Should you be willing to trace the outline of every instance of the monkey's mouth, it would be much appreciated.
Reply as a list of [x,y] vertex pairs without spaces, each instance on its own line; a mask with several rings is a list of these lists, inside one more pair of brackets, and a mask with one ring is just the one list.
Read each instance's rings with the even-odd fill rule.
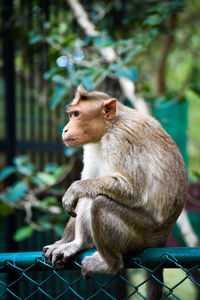
[[72,139],[69,138],[64,140],[67,141],[74,141],[78,139],[79,138],[70,138]]
[[68,139],[64,139],[65,144],[66,143],[73,142],[79,139],[77,138],[66,138]]

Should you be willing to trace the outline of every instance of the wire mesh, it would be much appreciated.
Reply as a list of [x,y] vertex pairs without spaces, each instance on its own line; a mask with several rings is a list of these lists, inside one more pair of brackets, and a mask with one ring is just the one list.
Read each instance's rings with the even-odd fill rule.
[[[61,271],[54,268],[46,263],[40,252],[10,253],[4,253],[0,255],[0,299],[99,299],[147,299],[143,288],[152,277],[159,283],[163,285],[164,292],[162,299],[178,299],[183,300],[176,293],[177,287],[182,285],[188,279],[196,290],[196,300],[199,294],[200,286],[199,270],[200,266],[200,247],[193,248],[181,247],[179,248],[157,248],[147,249],[136,255],[124,257],[125,268],[130,276],[124,275],[124,271],[110,275],[92,275],[88,281],[82,278],[81,271],[81,260],[86,256],[90,255],[95,251],[87,251],[74,258],[71,263],[67,266],[67,270]],[[176,273],[178,269],[182,271],[182,278],[170,285],[159,281],[156,275],[156,271],[160,268],[174,268]],[[149,272],[147,276],[136,283],[132,279],[135,274],[132,269],[144,270]],[[119,288],[126,287],[126,295],[116,294],[116,287],[114,284],[116,280]],[[43,274],[44,277],[35,279],[34,274]],[[55,278],[60,281],[55,287]],[[6,277],[11,274],[14,276]]]

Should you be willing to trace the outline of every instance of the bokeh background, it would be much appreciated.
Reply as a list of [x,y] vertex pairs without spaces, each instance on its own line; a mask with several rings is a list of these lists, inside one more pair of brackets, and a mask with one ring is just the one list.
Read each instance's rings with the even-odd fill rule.
[[[200,228],[200,75],[199,59],[200,39],[200,0],[141,0],[115,0],[111,1],[97,0],[84,1],[60,0],[2,0],[0,7],[1,14],[0,23],[0,162],[0,223],[1,251],[26,251],[41,250],[43,246],[59,238],[62,234],[67,218],[61,207],[61,198],[66,189],[74,180],[80,178],[82,149],[66,149],[61,140],[62,129],[67,121],[65,107],[72,99],[79,83],[89,90],[102,90],[115,97],[124,104],[154,115],[172,136],[180,148],[188,169],[189,179],[188,201],[184,220],[174,228],[169,240],[169,246],[195,246],[199,244]],[[189,222],[190,229],[186,236],[182,233]],[[200,292],[191,287],[193,297]]]

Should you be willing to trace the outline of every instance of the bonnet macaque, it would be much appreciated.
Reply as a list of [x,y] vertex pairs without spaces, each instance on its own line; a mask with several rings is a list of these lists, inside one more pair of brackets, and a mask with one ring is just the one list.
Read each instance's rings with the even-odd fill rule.
[[[91,256],[85,257],[82,262],[82,273],[85,278],[94,273],[108,273],[117,272],[123,268],[123,254],[133,254],[145,248],[164,246],[168,236],[183,208],[186,199],[187,189],[187,173],[182,157],[175,143],[156,120],[150,116],[141,114],[135,110],[124,106],[115,99],[104,93],[95,91],[91,92],[86,91],[83,87],[79,86],[76,93],[75,98],[67,108],[67,112],[69,116],[69,122],[63,129],[62,139],[68,147],[74,147],[83,146],[84,150],[83,159],[83,169],[80,180],[74,182],[68,189],[63,198],[63,206],[65,210],[71,217],[66,227],[62,239],[49,246],[44,247],[43,252],[47,262],[57,268],[63,268],[72,257],[82,250],[96,247],[97,251]],[[148,299],[161,299],[161,286],[152,281],[152,287],[158,290],[149,290]],[[158,272],[157,277],[162,281],[162,271]]]

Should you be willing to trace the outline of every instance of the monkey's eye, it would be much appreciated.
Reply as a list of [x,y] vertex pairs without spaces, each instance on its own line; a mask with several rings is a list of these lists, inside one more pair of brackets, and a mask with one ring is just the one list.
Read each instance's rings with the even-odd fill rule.
[[75,117],[78,117],[80,115],[79,111],[75,111],[74,114]]

